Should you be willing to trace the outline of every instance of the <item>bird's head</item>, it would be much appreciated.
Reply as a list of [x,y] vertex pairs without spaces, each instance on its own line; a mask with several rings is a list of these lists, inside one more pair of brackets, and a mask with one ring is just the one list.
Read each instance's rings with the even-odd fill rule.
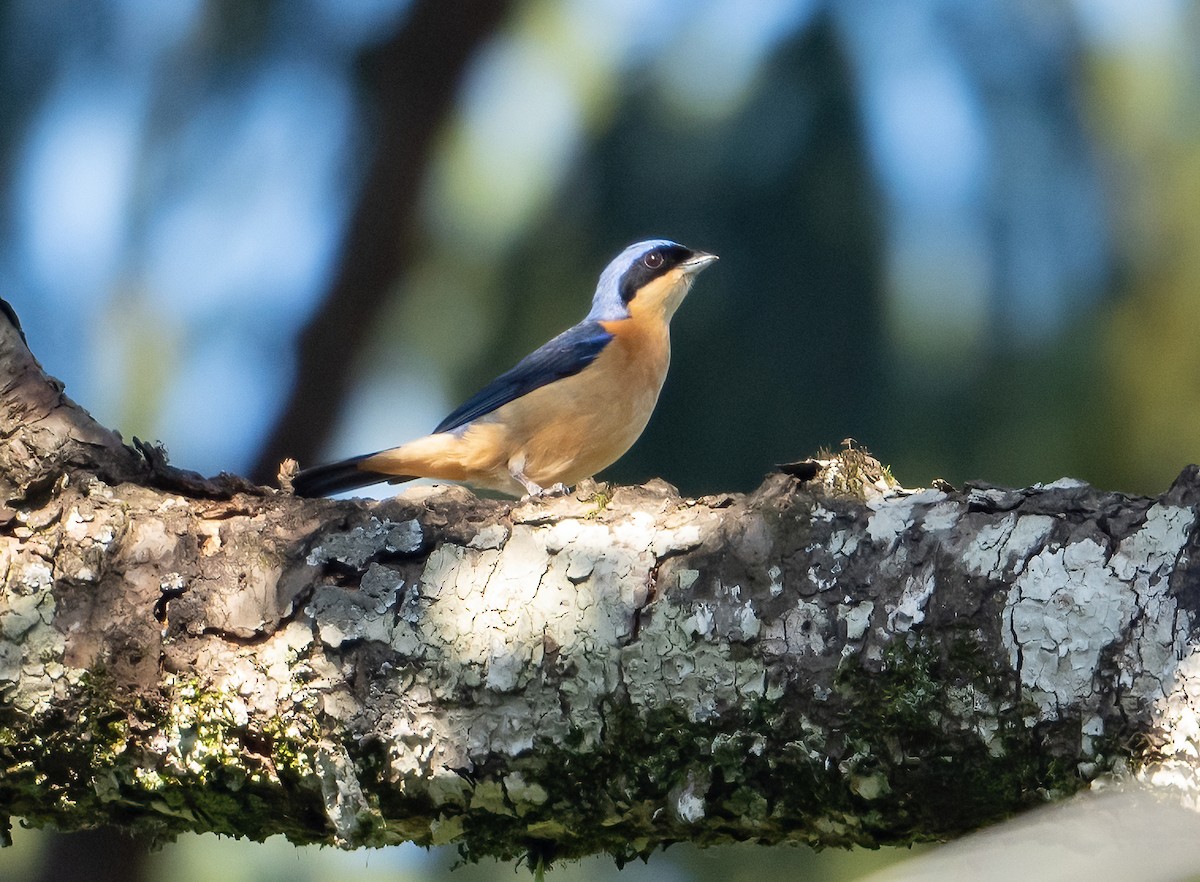
[[690,288],[697,274],[716,260],[716,255],[693,250],[668,240],[647,240],[630,246],[609,263],[601,275],[588,319],[597,320],[614,320],[637,315],[653,315],[664,321],[670,320]]

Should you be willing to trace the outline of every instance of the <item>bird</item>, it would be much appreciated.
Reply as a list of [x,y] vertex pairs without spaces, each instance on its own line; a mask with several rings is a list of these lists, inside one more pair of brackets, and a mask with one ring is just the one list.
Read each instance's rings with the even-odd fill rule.
[[382,482],[400,483],[418,478],[447,480],[515,496],[539,496],[563,492],[615,462],[634,444],[651,418],[671,361],[669,323],[699,273],[718,259],[716,255],[691,249],[667,239],[651,239],[628,246],[605,267],[599,279],[587,317],[531,353],[449,414],[430,434],[396,447],[302,470],[292,478],[292,491],[299,497],[323,496]]

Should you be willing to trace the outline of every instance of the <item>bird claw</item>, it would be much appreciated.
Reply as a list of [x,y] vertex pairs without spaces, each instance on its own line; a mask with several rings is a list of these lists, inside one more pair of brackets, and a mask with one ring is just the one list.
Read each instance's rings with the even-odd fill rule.
[[527,493],[524,499],[545,498],[550,498],[567,495],[570,491],[570,488],[561,482],[559,482],[544,488],[534,484],[527,485]]

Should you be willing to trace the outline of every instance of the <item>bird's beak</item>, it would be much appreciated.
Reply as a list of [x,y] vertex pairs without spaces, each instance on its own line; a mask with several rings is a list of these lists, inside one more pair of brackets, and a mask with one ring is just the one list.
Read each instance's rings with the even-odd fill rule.
[[694,275],[718,260],[718,256],[714,254],[696,251],[691,257],[679,264],[680,267],[686,275]]

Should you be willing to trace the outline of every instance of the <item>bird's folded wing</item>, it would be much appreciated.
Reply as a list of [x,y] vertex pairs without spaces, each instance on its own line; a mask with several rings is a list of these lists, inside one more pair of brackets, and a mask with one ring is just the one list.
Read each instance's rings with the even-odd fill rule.
[[500,407],[544,385],[578,373],[594,361],[614,337],[597,321],[586,321],[560,334],[526,357],[510,370],[500,376],[446,417],[435,429],[435,433],[448,432],[494,411]]

